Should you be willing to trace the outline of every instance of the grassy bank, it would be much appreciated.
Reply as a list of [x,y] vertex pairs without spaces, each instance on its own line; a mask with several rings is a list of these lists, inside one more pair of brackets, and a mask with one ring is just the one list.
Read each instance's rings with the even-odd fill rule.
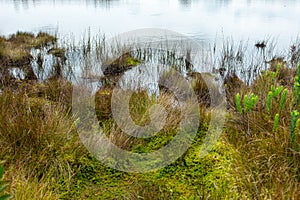
[[[190,82],[197,96],[200,115],[199,128],[191,146],[186,153],[170,165],[152,172],[137,174],[121,172],[106,166],[94,158],[81,142],[74,124],[78,118],[72,111],[72,83],[65,75],[71,73],[65,73],[74,55],[68,52],[72,51],[87,58],[79,62],[87,69],[95,68],[90,52],[95,49],[99,52],[104,52],[100,40],[94,48],[89,42],[84,43],[79,50],[70,45],[62,49],[57,46],[55,37],[43,33],[36,35],[25,33],[18,33],[8,38],[0,38],[1,91],[0,96],[0,160],[4,161],[5,172],[3,178],[9,185],[0,195],[9,193],[16,199],[166,199],[299,199],[300,193],[300,122],[299,118],[300,100],[300,68],[296,64],[299,44],[293,51],[294,59],[276,60],[269,64],[267,70],[256,72],[257,76],[248,85],[241,81],[233,71],[226,67],[227,75],[223,78],[227,95],[227,118],[222,137],[209,154],[203,158],[199,156],[203,140],[207,133],[211,116],[210,99],[207,95],[208,89],[198,72],[190,72]],[[181,114],[179,108],[174,105],[174,95],[161,87],[159,96],[150,96],[142,87],[135,91],[129,102],[130,113],[135,124],[144,125],[150,122],[149,107],[157,103],[163,106],[167,112],[166,125],[154,138],[138,139],[128,136],[114,122],[111,111],[112,90],[116,83],[113,74],[121,74],[136,67],[144,59],[136,54],[124,54],[115,61],[105,65],[110,69],[100,80],[102,86],[95,94],[95,109],[99,123],[110,140],[124,149],[141,153],[155,151],[171,141],[176,133]],[[31,55],[31,49],[46,49],[47,54],[53,54],[54,64],[50,74],[44,81],[32,76],[22,78],[14,77],[9,69],[16,67],[23,69],[24,55],[28,58],[30,64],[40,59]],[[232,62],[223,59],[225,63],[219,66],[220,70]],[[223,48],[224,54],[234,54],[227,48]],[[26,70],[32,66],[27,64]],[[43,38],[51,38],[50,45],[48,39]],[[18,52],[23,52],[21,57]],[[41,68],[46,66],[41,63]]]

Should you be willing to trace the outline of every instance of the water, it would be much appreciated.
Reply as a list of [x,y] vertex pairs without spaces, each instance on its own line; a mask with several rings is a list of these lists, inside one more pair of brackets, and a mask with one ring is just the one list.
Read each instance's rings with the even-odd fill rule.
[[93,36],[99,32],[111,35],[142,28],[166,28],[186,35],[198,41],[207,41],[212,43],[225,37],[232,37],[235,41],[244,40],[249,40],[250,44],[269,38],[275,39],[279,47],[288,47],[298,36],[300,29],[300,1],[294,0],[184,0],[98,0],[0,0],[0,34],[5,35],[11,34],[19,30],[32,32],[45,31],[52,33],[56,33],[61,37],[63,37],[71,35],[77,39],[81,38],[89,28]]
[[[90,33],[92,37],[100,33],[110,37],[121,33],[144,28],[158,28],[171,30],[187,36],[201,44],[208,44],[209,52],[215,44],[220,51],[218,55],[214,54],[208,64],[205,59],[202,65],[198,65],[196,71],[202,71],[203,66],[209,66],[213,68],[228,67],[238,67],[238,76],[247,82],[254,78],[253,71],[257,71],[257,67],[263,67],[266,61],[271,59],[276,55],[288,54],[291,45],[295,43],[300,31],[300,1],[294,0],[171,0],[72,0],[0,0],[0,35],[9,35],[19,31],[27,31],[36,33],[40,31],[44,31],[55,34],[64,41],[80,41]],[[75,71],[90,64],[95,69],[101,68],[101,62],[89,60],[84,56],[79,60],[76,52],[68,56],[69,65],[74,67]],[[238,45],[240,40],[244,43],[240,46],[235,46],[232,52],[222,52],[222,45],[229,37]],[[261,52],[254,47],[255,43],[265,41],[269,41],[263,60]],[[127,73],[127,77],[138,77],[134,69]],[[236,57],[238,48],[242,55],[242,61]],[[233,60],[226,60],[224,56]],[[228,43],[229,48],[232,43]],[[156,79],[152,77],[148,80]],[[50,63],[49,68],[53,65]]]

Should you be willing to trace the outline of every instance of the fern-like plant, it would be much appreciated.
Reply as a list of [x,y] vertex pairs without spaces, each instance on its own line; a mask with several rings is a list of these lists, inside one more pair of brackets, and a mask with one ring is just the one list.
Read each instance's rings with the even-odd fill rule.
[[299,104],[300,98],[300,64],[299,64],[297,69],[297,73],[296,73],[294,85],[293,92],[293,107],[294,105],[296,109],[291,112],[290,132],[290,140],[293,146],[294,142],[295,144],[296,132],[297,122],[299,118],[300,115],[298,110],[300,109],[300,102]]
[[269,91],[266,103],[266,108],[267,112],[270,112],[272,103],[273,96],[273,92],[271,91]]
[[239,93],[237,93],[236,96],[236,106],[237,110],[241,115],[242,113],[241,98],[241,97]]
[[297,73],[295,79],[295,81],[293,91],[293,103],[299,110],[300,105],[299,107],[300,103],[299,104],[300,99],[300,64],[299,64],[297,69]]
[[258,96],[257,96],[252,93],[251,93],[249,97],[246,95],[245,95],[243,100],[245,112],[247,113],[253,109],[258,100]]
[[291,113],[291,117],[290,130],[290,139],[292,143],[292,145],[295,141],[295,136],[296,136],[295,132],[297,124],[297,120],[299,119],[299,112],[297,110],[293,110]]
[[279,106],[281,112],[281,110],[282,110],[284,105],[286,101],[286,98],[288,93],[288,89],[286,88],[285,88],[282,93]]
[[[245,114],[246,113],[250,112],[254,107],[256,104],[258,100],[258,96],[257,96],[252,93],[248,96],[249,95],[244,95],[243,100],[243,105]],[[236,106],[237,110],[241,115],[243,112],[241,101],[241,97],[239,93],[237,93],[236,96]]]
[[274,118],[273,132],[277,132],[278,125],[279,121],[279,114],[277,113]]

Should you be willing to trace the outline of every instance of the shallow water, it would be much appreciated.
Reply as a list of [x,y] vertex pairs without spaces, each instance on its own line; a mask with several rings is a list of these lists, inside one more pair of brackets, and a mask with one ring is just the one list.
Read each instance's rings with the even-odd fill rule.
[[[57,35],[70,47],[73,40],[86,42],[87,33],[93,36],[105,33],[108,37],[137,29],[150,28],[171,30],[187,36],[197,42],[205,51],[197,64],[194,59],[195,71],[202,72],[210,71],[221,67],[237,69],[238,76],[247,83],[251,82],[260,68],[265,68],[265,61],[271,60],[274,56],[287,55],[291,45],[294,44],[300,31],[300,1],[293,0],[171,0],[51,0],[0,0],[0,35],[7,35],[12,34],[19,30],[33,32],[45,31]],[[74,51],[68,52],[66,65],[71,67],[76,75],[84,73],[80,69],[92,68],[100,71],[89,73],[96,77],[103,75],[101,70],[102,62],[95,59],[95,54],[88,56],[84,54],[79,57],[77,47]],[[135,79],[141,79],[140,83],[133,82],[133,84],[146,87],[157,82],[158,74],[148,70],[149,66],[145,67],[141,66],[137,69],[130,70],[124,75],[126,84]],[[53,66],[52,59],[45,56],[44,61],[44,72],[39,77],[42,81],[48,77]],[[268,41],[265,53],[254,47],[255,43]],[[222,44],[228,42],[224,47],[233,47],[233,51],[227,53]],[[211,54],[214,44],[220,51]],[[231,43],[227,38],[232,38],[235,44]],[[236,56],[241,53],[242,61]],[[37,65],[33,64],[33,68],[37,69]],[[239,47],[239,41],[243,42]],[[79,76],[85,78],[84,74]],[[227,56],[227,60],[223,56]]]
[[218,39],[222,40],[223,37],[232,37],[235,41],[244,40],[249,40],[251,44],[255,42],[270,38],[275,39],[279,47],[287,47],[298,36],[300,29],[300,1],[294,0],[180,0],[95,0],[0,0],[0,34],[8,35],[20,30],[37,32],[41,30],[56,33],[61,37],[72,35],[79,40],[89,28],[92,35],[99,32],[111,35],[142,28],[164,28],[179,32],[199,41],[207,41],[213,43]]

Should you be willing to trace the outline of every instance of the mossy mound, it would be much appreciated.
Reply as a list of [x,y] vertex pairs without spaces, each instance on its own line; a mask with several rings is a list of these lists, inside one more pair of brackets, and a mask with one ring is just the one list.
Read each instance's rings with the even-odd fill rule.
[[136,66],[141,63],[141,61],[133,57],[130,52],[124,54],[115,60],[111,63],[106,66],[104,66],[103,73],[106,76],[114,76],[119,75],[130,69],[135,66]]

